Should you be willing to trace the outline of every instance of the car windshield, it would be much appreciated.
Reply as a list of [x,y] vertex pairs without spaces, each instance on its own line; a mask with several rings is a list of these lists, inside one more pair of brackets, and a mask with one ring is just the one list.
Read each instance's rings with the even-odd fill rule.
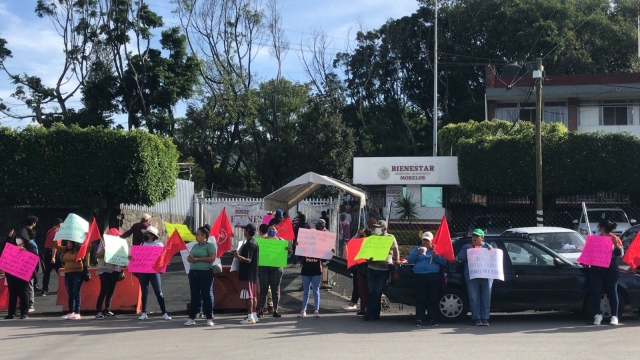
[[528,237],[558,253],[567,253],[582,252],[585,241],[580,235],[574,232],[568,232],[564,233],[552,233],[530,234]]
[[590,223],[597,223],[602,220],[607,219],[613,221],[617,223],[630,223],[624,211],[620,210],[588,210],[588,217]]

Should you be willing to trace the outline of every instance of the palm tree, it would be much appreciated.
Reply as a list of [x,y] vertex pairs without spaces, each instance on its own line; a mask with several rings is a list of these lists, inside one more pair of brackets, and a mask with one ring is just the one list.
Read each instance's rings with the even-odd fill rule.
[[413,193],[407,193],[409,194],[403,195],[396,200],[394,207],[399,216],[399,220],[404,221],[409,221],[409,223],[414,220],[418,219],[418,214],[417,209],[418,205],[416,201],[413,200]]

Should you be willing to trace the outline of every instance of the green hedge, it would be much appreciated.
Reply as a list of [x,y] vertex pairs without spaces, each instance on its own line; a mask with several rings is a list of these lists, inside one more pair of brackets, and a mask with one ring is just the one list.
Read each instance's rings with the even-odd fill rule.
[[95,212],[122,203],[152,205],[173,195],[175,190],[175,182],[178,172],[177,162],[178,152],[171,139],[158,137],[141,130],[126,131],[94,127],[82,129],[76,126],[67,127],[58,124],[49,129],[38,126],[30,126],[20,131],[4,127],[0,129],[0,205],[11,206],[78,206]]

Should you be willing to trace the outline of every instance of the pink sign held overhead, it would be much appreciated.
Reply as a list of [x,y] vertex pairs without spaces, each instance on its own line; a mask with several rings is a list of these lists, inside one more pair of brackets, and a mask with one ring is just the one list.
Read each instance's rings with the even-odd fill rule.
[[39,261],[39,257],[32,253],[9,243],[7,243],[0,258],[0,269],[23,280],[28,281],[30,280]]
[[[132,246],[131,251],[131,259],[128,266],[129,272],[134,273],[156,273],[157,271],[153,269],[153,266],[163,249],[163,247],[157,246]],[[166,266],[159,272],[163,274],[166,270]]]
[[613,246],[611,237],[603,236],[590,235],[586,237],[586,241],[582,252],[580,256],[576,261],[581,264],[589,265],[608,268],[611,262]]
[[276,216],[273,215],[265,215],[264,214],[263,219],[262,223],[264,224],[267,224],[268,225],[271,220],[272,219]]

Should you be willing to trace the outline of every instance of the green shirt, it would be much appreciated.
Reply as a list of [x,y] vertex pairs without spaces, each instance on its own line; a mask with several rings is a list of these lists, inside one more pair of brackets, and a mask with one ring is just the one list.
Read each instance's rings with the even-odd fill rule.
[[[204,258],[216,253],[215,245],[208,241],[201,245],[197,243],[194,245],[190,253],[193,257],[198,258]],[[208,262],[198,261],[190,264],[190,269],[195,270],[207,270],[212,267],[213,262]]]

